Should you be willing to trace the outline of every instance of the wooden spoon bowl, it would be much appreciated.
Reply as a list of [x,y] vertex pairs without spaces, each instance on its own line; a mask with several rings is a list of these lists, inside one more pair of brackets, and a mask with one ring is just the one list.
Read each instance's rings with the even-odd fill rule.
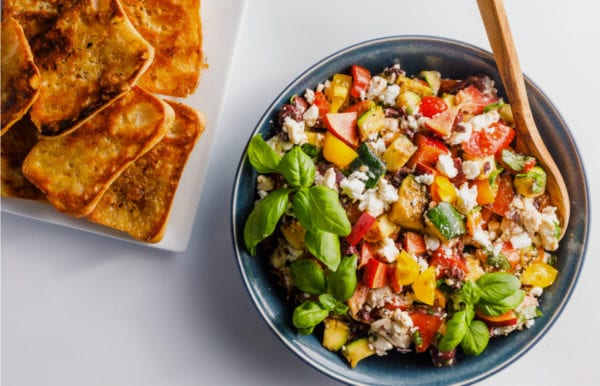
[[565,182],[553,158],[540,135],[532,115],[526,91],[525,84],[504,6],[502,0],[477,0],[478,5],[493,53],[512,111],[517,133],[517,150],[530,154],[536,158],[547,174],[547,183],[546,188],[551,198],[553,204],[557,209],[557,214],[562,221],[560,239],[564,236],[569,222],[570,212],[570,201]]

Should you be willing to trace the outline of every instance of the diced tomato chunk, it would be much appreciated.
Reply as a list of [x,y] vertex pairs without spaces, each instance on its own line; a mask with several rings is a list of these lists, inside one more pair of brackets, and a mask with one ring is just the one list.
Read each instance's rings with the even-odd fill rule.
[[500,215],[504,217],[507,215],[510,210],[510,205],[514,197],[515,193],[513,186],[512,179],[508,174],[497,177],[498,190],[495,196],[494,203],[488,206],[493,212]]
[[497,122],[489,126],[489,128],[473,132],[469,140],[463,143],[463,150],[468,154],[477,157],[483,157],[495,154],[503,149],[507,148],[515,137],[516,134],[514,129],[499,122]]
[[414,311],[409,313],[414,325],[418,330],[421,338],[419,344],[415,344],[416,352],[425,352],[434,340],[437,333],[442,325],[442,318],[436,314],[432,314],[420,311]]
[[403,249],[409,253],[415,255],[423,255],[426,251],[426,246],[424,238],[421,234],[412,231],[408,231],[404,233],[402,243]]
[[459,91],[456,95],[456,100],[463,111],[472,114],[481,114],[486,106],[496,102],[500,99],[496,95],[481,92],[476,86],[470,85]]
[[430,95],[422,97],[419,106],[419,110],[423,116],[430,118],[438,114],[447,110],[448,106],[442,98],[436,96]]
[[358,267],[356,268],[360,269],[366,265],[369,260],[374,259],[375,259],[375,254],[373,251],[373,245],[367,242],[363,242],[360,246],[360,257],[358,263]]
[[441,246],[433,252],[429,262],[430,266],[434,266],[438,267],[438,279],[447,274],[457,273],[460,274],[457,270],[465,274],[469,272],[465,260],[459,256],[457,252],[453,249],[452,249]]
[[371,75],[369,70],[361,66],[357,65],[353,65],[351,68],[351,74],[353,79],[352,84],[350,91],[350,95],[356,98],[361,98],[366,92],[369,86]]
[[314,94],[314,100],[313,104],[318,107],[319,113],[319,119],[324,120],[326,114],[330,112],[330,105],[323,92],[317,91]]

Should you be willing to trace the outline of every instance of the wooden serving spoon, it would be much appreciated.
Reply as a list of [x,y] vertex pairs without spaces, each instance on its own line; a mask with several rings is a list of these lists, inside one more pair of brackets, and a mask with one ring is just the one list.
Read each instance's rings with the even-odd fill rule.
[[477,0],[478,6],[495,59],[512,111],[517,133],[517,147],[520,151],[527,152],[535,157],[547,173],[547,190],[550,195],[553,205],[557,207],[557,214],[562,221],[561,226],[561,240],[564,235],[569,222],[570,212],[570,202],[565,182],[552,156],[543,142],[532,115],[526,91],[525,84],[504,6],[502,0]]

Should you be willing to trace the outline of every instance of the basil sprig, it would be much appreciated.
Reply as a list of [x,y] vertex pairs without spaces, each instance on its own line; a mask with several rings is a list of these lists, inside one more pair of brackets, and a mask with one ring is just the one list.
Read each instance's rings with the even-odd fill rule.
[[[339,240],[338,236],[344,236],[350,233],[351,225],[344,209],[340,204],[338,195],[333,190],[320,186],[313,186],[315,177],[315,166],[313,160],[297,145],[281,157],[264,141],[260,135],[256,135],[250,141],[247,152],[250,163],[260,173],[280,173],[285,179],[289,188],[275,190],[259,201],[250,214],[245,224],[244,231],[244,238],[246,246],[251,255],[256,255],[256,246],[264,239],[273,233],[279,220],[288,208],[288,204],[292,201],[292,208],[297,218],[306,230],[306,241],[308,250],[312,253],[332,271],[336,270],[341,258]],[[290,194],[294,195],[290,201]]]
[[357,286],[357,278],[356,273],[357,257],[353,255],[344,257],[341,261],[336,270],[326,275],[320,265],[311,259],[302,259],[293,261],[290,266],[291,274],[295,284],[302,291],[318,296],[317,300],[308,300],[302,303],[294,309],[292,321],[301,334],[308,334],[332,312],[342,315],[347,313],[348,307],[344,302],[352,296]]
[[443,352],[452,350],[459,345],[467,355],[478,355],[485,350],[489,341],[489,334],[487,326],[483,321],[474,319],[476,309],[486,315],[491,316],[497,316],[514,309],[522,303],[525,295],[521,288],[521,284],[517,276],[504,272],[485,273],[476,281],[468,281],[457,295],[457,299],[462,306],[461,310],[457,311],[447,325],[446,333],[439,342],[438,349]]

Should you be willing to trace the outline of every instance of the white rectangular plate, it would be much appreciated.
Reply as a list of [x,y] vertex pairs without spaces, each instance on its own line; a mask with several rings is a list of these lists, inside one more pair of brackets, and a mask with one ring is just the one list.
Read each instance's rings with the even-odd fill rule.
[[[201,5],[203,36],[203,49],[208,67],[202,74],[200,84],[196,92],[187,98],[181,99],[182,102],[204,113],[206,117],[206,125],[205,130],[195,147],[184,170],[172,207],[170,219],[163,239],[158,243],[143,245],[171,251],[184,251],[188,246],[208,166],[211,148],[218,128],[227,81],[247,0],[220,0],[218,1],[203,1]],[[134,242],[139,243],[124,233],[92,223],[84,219],[73,218],[58,212],[50,204],[33,201],[2,197],[2,211],[55,224]]]

